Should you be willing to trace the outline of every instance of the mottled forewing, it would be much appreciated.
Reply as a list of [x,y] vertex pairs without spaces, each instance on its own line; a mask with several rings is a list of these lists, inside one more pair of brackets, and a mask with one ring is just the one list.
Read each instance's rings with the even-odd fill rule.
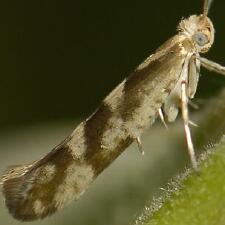
[[158,110],[162,105],[169,94],[176,84],[181,72],[185,57],[191,48],[190,43],[182,36],[178,35],[165,44],[165,45],[138,67],[135,71],[107,96],[98,109],[85,121],[78,126],[67,140],[57,147],[44,158],[34,163],[27,166],[19,166],[12,169],[8,170],[3,179],[3,192],[5,197],[5,201],[10,213],[16,218],[20,220],[32,220],[42,218],[55,212],[61,209],[71,201],[80,197],[95,178],[102,171],[132,143],[135,138],[139,137],[148,126],[154,121],[158,114]]

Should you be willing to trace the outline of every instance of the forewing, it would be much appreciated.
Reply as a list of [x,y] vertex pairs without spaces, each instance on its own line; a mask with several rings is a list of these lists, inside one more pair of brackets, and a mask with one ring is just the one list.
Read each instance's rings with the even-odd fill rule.
[[142,134],[145,129],[149,126],[149,119],[151,124],[157,115],[159,109],[175,86],[179,78],[185,58],[190,50],[190,44],[184,37],[176,36],[144,62],[107,97],[96,111],[85,121],[80,124],[66,141],[57,147],[44,158],[32,164],[25,166],[16,167],[8,171],[3,180],[3,191],[7,207],[12,215],[19,220],[32,220],[42,218],[55,212],[61,209],[71,201],[78,198],[88,187],[98,174],[102,171],[131,144],[134,139]]

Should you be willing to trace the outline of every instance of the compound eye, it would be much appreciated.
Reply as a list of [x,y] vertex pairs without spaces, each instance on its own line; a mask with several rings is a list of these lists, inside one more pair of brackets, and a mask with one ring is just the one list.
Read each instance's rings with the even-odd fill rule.
[[197,32],[194,36],[194,38],[196,42],[199,46],[203,46],[209,42],[209,40],[206,34],[205,34],[201,32]]

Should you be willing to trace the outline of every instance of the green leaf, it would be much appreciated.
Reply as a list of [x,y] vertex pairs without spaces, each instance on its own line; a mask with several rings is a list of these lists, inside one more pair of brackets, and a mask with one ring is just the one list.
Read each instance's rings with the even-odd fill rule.
[[[225,146],[225,140],[223,140],[220,145],[216,146],[215,150],[206,153],[201,161],[199,168],[199,174],[193,171],[188,171],[175,181],[171,182],[168,188],[160,199],[155,201],[151,207],[146,207],[144,214],[139,219],[141,220],[136,224],[155,225],[204,225],[225,225]],[[155,211],[158,207],[159,209]]]

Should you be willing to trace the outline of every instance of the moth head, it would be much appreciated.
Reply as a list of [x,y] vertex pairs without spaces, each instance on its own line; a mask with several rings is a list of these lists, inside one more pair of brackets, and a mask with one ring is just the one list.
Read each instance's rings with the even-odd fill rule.
[[188,18],[181,21],[178,27],[178,30],[190,39],[193,44],[198,52],[203,53],[208,51],[212,45],[214,41],[214,29],[213,25],[211,21],[207,16],[203,15],[198,16],[194,15],[193,15]]

